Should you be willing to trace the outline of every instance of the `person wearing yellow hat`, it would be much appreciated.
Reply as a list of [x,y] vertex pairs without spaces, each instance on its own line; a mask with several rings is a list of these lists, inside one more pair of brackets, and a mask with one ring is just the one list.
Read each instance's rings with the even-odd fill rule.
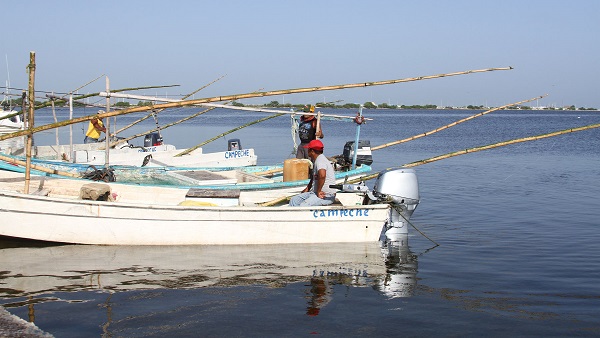
[[[297,149],[296,158],[301,159],[309,159],[307,148],[305,147],[309,142],[318,138],[323,138],[323,134],[321,129],[317,122],[317,120],[314,115],[310,114],[305,114],[300,117],[300,120],[298,126],[298,134],[301,142]],[[305,106],[304,111],[306,113],[314,113],[315,109],[315,105]]]
[[329,186],[335,184],[335,173],[332,164],[323,153],[324,147],[323,143],[319,140],[313,140],[303,147],[308,150],[309,157],[313,163],[313,171],[309,183],[301,193],[292,197],[289,203],[290,206],[319,206],[332,204],[335,200],[336,190]]
[[[103,124],[102,119],[95,117],[89,121],[88,128],[86,135],[84,139],[84,143],[96,143],[99,139],[102,132],[106,133],[106,129]],[[105,111],[99,110],[97,114],[103,113]]]

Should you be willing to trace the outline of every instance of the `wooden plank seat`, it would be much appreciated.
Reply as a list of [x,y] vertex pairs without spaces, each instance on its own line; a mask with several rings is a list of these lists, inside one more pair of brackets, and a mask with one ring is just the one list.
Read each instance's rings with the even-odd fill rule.
[[197,188],[190,188],[187,193],[185,197],[188,198],[240,198],[240,189],[222,190],[216,190]]

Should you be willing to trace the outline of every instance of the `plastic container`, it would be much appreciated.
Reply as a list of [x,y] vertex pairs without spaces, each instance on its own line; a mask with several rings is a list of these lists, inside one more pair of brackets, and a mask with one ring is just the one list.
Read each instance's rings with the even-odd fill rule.
[[306,160],[293,158],[291,159],[287,159],[284,161],[283,180],[285,182],[289,181],[304,180],[309,178],[309,162]]

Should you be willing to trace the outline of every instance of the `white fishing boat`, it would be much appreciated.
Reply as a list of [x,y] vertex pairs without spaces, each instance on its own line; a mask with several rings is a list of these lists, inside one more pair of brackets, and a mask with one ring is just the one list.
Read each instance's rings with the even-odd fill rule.
[[[31,161],[33,174],[57,178],[71,177],[108,182],[115,182],[125,184],[166,186],[184,188],[196,188],[202,191],[208,190],[230,195],[232,191],[239,191],[240,200],[243,205],[253,205],[265,203],[275,199],[288,197],[299,193],[309,183],[310,160],[286,159],[283,164],[264,166],[226,167],[159,167],[148,166],[142,167],[113,165],[109,169],[81,164],[33,159]],[[353,153],[351,147],[347,144],[342,155],[331,157],[335,170],[336,183],[340,184],[350,180],[355,180],[370,174],[372,169],[368,164],[372,163],[372,158],[368,149],[359,148],[358,158],[354,163],[358,165],[352,170],[347,164],[352,162]],[[24,173],[26,169],[24,157],[5,155],[0,155],[0,169],[17,172]],[[51,181],[47,181],[46,185],[52,185]]]
[[[20,115],[17,111],[14,110],[7,107],[6,110],[3,105],[0,108],[0,135],[8,134],[24,129],[24,123]],[[17,148],[23,148],[24,144],[24,137],[18,137],[0,141],[0,152],[2,152],[6,149]]]
[[[202,245],[360,242],[378,241],[383,231],[389,238],[408,232],[408,220],[419,203],[418,181],[413,169],[397,169],[380,172],[372,192],[364,185],[343,184],[339,186],[338,203],[322,207],[256,206],[245,206],[240,191],[232,190],[222,194],[217,191],[117,184],[86,183],[80,180],[38,178],[32,185],[35,194],[24,194],[24,178],[16,172],[0,171],[0,212],[3,221],[0,225],[0,236],[65,243],[116,245]],[[249,197],[253,191],[246,191]],[[344,195],[354,196],[347,199]]]
[[[143,146],[133,146],[126,142],[117,143],[115,147],[109,150],[109,164],[116,165],[159,167],[167,166],[176,167],[233,167],[252,166],[257,164],[258,158],[253,149],[242,149],[240,139],[229,140],[227,150],[216,152],[205,153],[201,147],[182,155],[179,155],[188,149],[179,149],[173,145],[163,143],[155,132],[147,135]],[[105,164],[106,157],[105,142],[94,143],[66,145],[45,145],[32,147],[32,154],[36,159],[47,160],[65,160],[69,163],[100,166]],[[17,147],[6,147],[3,152],[10,155],[25,155],[23,144]]]

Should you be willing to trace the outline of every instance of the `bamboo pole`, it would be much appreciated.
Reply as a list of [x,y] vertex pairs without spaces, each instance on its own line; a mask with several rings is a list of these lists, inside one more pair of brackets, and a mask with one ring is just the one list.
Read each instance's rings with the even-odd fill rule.
[[[55,107],[54,100],[57,98],[52,94],[51,96],[45,95],[50,98],[53,117],[55,123],[58,122],[57,116],[55,111]],[[56,145],[58,148],[59,144],[59,132],[58,128],[56,129],[55,130],[55,139]]]
[[[69,161],[75,162],[74,155],[75,154],[73,146],[73,125],[69,125],[69,150],[70,148],[69,155]],[[73,95],[71,92],[69,95],[69,119],[73,119]]]
[[[127,88],[115,89],[111,90],[111,93],[127,91],[131,91],[147,89],[166,88],[180,86],[177,84],[173,85],[167,85],[153,86],[131,87]],[[98,96],[100,92],[93,92],[95,93],[84,94],[73,98],[73,100],[77,101],[82,99],[91,97]],[[49,106],[49,102],[47,102],[35,107],[37,109],[43,108]],[[67,103],[67,98],[61,98],[56,100],[58,102]],[[104,74],[100,77],[105,76]]]
[[[77,178],[81,177],[80,175],[68,172],[56,170],[41,166],[29,163],[29,167],[36,170],[47,173],[54,174],[62,176],[73,177]],[[4,161],[9,164],[23,166],[27,168],[27,162],[22,161],[17,159],[0,154],[0,160]]]
[[289,201],[291,198],[291,196],[283,196],[269,201],[258,204],[260,206],[264,206],[264,207],[276,205],[280,203]]
[[[496,148],[513,144],[538,140],[575,132],[587,130],[596,128],[600,128],[600,123],[575,128],[571,128],[539,135],[509,140],[487,145],[465,149],[463,150],[452,152],[430,158],[409,163],[396,168],[410,168],[444,159],[462,155]],[[346,183],[355,183],[372,179],[377,177],[379,173],[377,173],[350,180]],[[393,169],[392,167],[387,169]]]
[[[105,168],[109,168],[110,149],[109,144],[110,146],[110,137],[107,136],[110,134],[110,118],[105,119],[106,123],[104,126],[105,128]],[[110,88],[109,79],[107,75],[105,79],[106,91],[106,92],[110,94]],[[106,98],[106,111],[110,111],[110,96],[109,94]]]
[[[126,88],[116,89],[111,91],[112,93],[125,91],[129,91],[147,89],[160,88],[180,86],[178,85],[167,85],[163,86],[152,86],[138,87]],[[71,98],[76,101],[86,98],[98,96],[99,92],[92,93],[78,96]],[[12,114],[1,117],[0,120],[10,118],[18,115],[23,112],[17,112]],[[35,109],[40,109],[46,107],[51,104],[47,102],[35,107]],[[57,99],[55,103],[59,101],[62,103],[68,100],[65,98]]]
[[35,52],[31,50],[30,55],[30,62],[28,66],[29,76],[29,98],[27,135],[26,154],[25,184],[24,191],[25,194],[29,194],[30,177],[32,149],[33,139],[33,134],[32,130],[34,125],[34,115],[35,93],[34,87],[35,77],[35,70],[36,66],[35,61]]
[[[177,121],[166,125],[161,128],[165,129],[176,124],[178,124],[188,120],[191,119],[215,109],[216,108],[209,108],[204,110]],[[145,132],[136,134],[119,140],[110,144],[110,148],[116,145],[117,143],[122,142],[126,142],[135,138],[140,137],[152,132],[157,131],[160,129],[158,128],[154,128]],[[102,147],[98,148],[101,149],[105,149]]]
[[[198,104],[193,106],[198,106],[216,108],[222,108],[232,110],[238,110],[256,112],[261,112],[273,114],[289,114],[294,115],[300,113],[292,110],[287,111],[283,110],[270,109],[251,107],[247,107],[233,106],[224,104],[207,103],[203,104]],[[183,100],[144,96],[127,94],[118,94],[110,93],[111,97],[126,98],[132,99],[130,98],[164,102],[183,102]],[[316,116],[321,115],[321,117],[325,117],[337,119],[346,119],[353,120],[357,117],[353,116],[326,114],[324,114],[320,111],[316,113],[301,112],[302,115],[307,115]],[[110,94],[100,91],[99,96],[106,96]],[[373,120],[368,117],[363,120]]]
[[[111,135],[116,135],[147,119],[152,116],[152,113],[141,118],[122,128],[116,131]],[[204,89],[209,86],[222,79],[225,75],[222,76],[203,86],[199,88],[193,92],[183,97],[182,100],[184,100],[194,95],[200,91],[200,90]],[[161,111],[153,112],[157,114],[163,111],[164,109],[159,110]]]
[[175,155],[175,157],[179,157],[188,154],[204,145],[222,137],[233,132],[249,126],[277,117],[284,115],[285,114],[276,114],[274,115],[268,116],[251,122],[235,128],[228,131],[220,134],[195,146],[187,149]]
[[[514,68],[505,66],[504,68],[492,68],[477,70],[473,70],[435,75],[382,81],[347,84],[317,87],[311,87],[280,90],[265,92],[257,92],[211,97],[199,99],[174,102],[150,106],[129,108],[123,110],[106,112],[98,115],[94,114],[52,124],[45,125],[33,128],[32,132],[38,132],[77,123],[88,121],[95,117],[102,118],[122,115],[145,111],[152,109],[174,108],[213,102],[226,101],[234,101],[242,99],[260,97],[312,92],[364,87],[383,85],[445,77],[493,71],[502,70],[510,70]],[[27,134],[29,132],[22,131],[0,136],[0,141],[3,140]]]
[[424,133],[407,138],[400,140],[391,142],[377,146],[371,148],[372,151],[382,149],[391,146],[403,143],[417,139],[423,137],[428,136],[432,134],[449,128],[472,119],[482,116],[486,114],[500,110],[513,106],[528,102],[545,97],[548,94],[522,101],[509,104],[491,109],[468,117],[451,123],[446,125]]
[[449,158],[469,153],[477,152],[514,144],[531,141],[557,136],[570,133],[592,129],[600,127],[600,124],[594,124],[575,128],[571,128],[539,135],[515,139],[482,146],[470,148],[437,156],[428,159],[417,161],[403,165],[402,168],[408,168],[437,161],[443,159]]

